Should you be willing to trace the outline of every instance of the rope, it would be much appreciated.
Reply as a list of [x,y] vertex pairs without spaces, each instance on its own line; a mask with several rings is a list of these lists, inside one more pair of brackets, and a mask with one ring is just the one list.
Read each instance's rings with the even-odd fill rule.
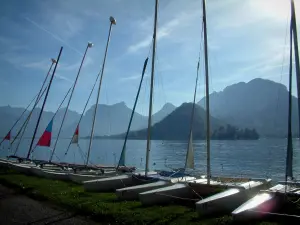
[[195,201],[196,202],[200,200],[201,199],[196,199],[186,198],[175,196],[161,193],[155,192],[154,194],[167,197],[181,200],[190,201]]
[[188,183],[188,187],[190,187],[193,192],[202,200],[203,200],[203,197],[198,194]]

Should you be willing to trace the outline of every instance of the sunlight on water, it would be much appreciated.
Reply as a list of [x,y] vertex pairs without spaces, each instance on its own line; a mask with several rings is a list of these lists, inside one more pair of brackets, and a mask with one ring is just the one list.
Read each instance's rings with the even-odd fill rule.
[[[286,139],[263,139],[256,141],[212,141],[211,146],[211,163],[212,175],[260,177],[264,178],[269,177],[276,180],[280,180],[284,179],[286,146]],[[151,141],[150,165],[151,169],[165,169],[166,167],[179,168],[184,167],[187,142],[175,141]],[[94,140],[90,157],[92,164],[116,165],[119,159],[123,142],[122,140]],[[126,161],[128,165],[135,166],[142,169],[145,167],[145,157],[146,141],[130,140],[127,145]],[[56,153],[55,152],[54,161],[66,161],[72,163],[83,163],[83,159],[77,146],[72,146],[69,151],[68,155],[64,158],[64,154],[69,142],[67,139],[63,139],[58,142]],[[205,174],[206,170],[206,149],[204,141],[194,141],[195,157],[195,169],[201,173]],[[296,178],[300,176],[299,146],[299,140],[294,138],[294,175]],[[37,159],[49,159],[51,151],[46,147],[38,147],[33,154],[33,157]],[[25,156],[28,150],[30,140],[26,139],[22,141],[18,155]],[[82,151],[86,152],[88,145],[88,140],[80,139],[80,144]],[[7,146],[3,145],[3,149],[0,153],[3,157],[8,153]],[[12,148],[14,149],[16,145],[14,144]]]

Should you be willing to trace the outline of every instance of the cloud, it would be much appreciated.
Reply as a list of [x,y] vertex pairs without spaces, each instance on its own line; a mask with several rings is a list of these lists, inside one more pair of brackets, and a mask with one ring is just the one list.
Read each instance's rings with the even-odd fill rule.
[[[51,32],[45,28],[34,21],[27,17],[25,17],[26,20],[35,26],[39,29],[47,33],[51,36],[56,40],[60,42],[77,53],[78,54],[82,56],[83,54],[83,53],[70,45],[64,40],[62,38],[55,34]],[[71,27],[70,23],[69,22],[69,27]]]
[[[60,70],[67,71],[71,71],[78,70],[81,63],[81,60],[77,62],[72,64],[67,64],[63,63],[59,64],[59,66]],[[92,58],[87,56],[84,62],[83,67],[85,67],[89,65],[93,64],[93,62],[94,62]]]
[[23,64],[22,66],[28,68],[43,70],[48,69],[51,64],[50,60],[41,60],[43,61],[32,62]]
[[[163,39],[171,40],[175,42],[181,42],[181,43],[186,41],[185,29],[192,26],[191,21],[195,20],[195,17],[199,16],[199,11],[191,10],[191,9],[186,12],[181,12],[177,14],[171,11],[167,8],[168,9],[164,9],[164,16],[158,16],[157,29],[157,41],[161,41]],[[153,18],[150,17],[143,21],[139,21],[136,26],[140,33],[142,34],[143,38],[128,47],[127,52],[130,53],[134,53],[146,47],[150,46],[152,40],[153,28]],[[173,18],[164,20],[165,17],[171,16],[171,14]],[[160,22],[162,21],[168,21],[166,22]],[[173,15],[176,14],[176,16]],[[195,4],[190,4],[193,5]]]
[[20,43],[20,41],[15,39],[16,38],[9,38],[4,36],[0,36],[0,44],[3,45],[4,48],[7,48],[7,51],[13,52],[21,50],[29,50],[29,47],[25,44]]
[[71,83],[75,82],[70,79],[64,76],[60,75],[56,73],[55,76],[57,78],[61,80],[66,81]]
[[[138,80],[139,79],[140,81],[141,77],[141,74],[136,73],[136,74],[131,76],[125,77],[120,78],[120,82],[125,82],[129,81]],[[149,77],[148,73],[147,75],[146,73],[144,76],[145,79],[145,77]]]
[[250,27],[251,25],[255,26],[256,23],[265,24],[276,26],[276,24],[284,22],[289,14],[290,9],[290,5],[289,1],[281,0],[245,0],[241,1],[237,0],[233,0],[228,2],[228,4],[224,4],[219,8],[216,3],[213,7],[216,7],[218,11],[223,11],[219,14],[217,14],[210,19],[215,23],[215,28],[219,30],[234,29],[238,30],[240,28]]

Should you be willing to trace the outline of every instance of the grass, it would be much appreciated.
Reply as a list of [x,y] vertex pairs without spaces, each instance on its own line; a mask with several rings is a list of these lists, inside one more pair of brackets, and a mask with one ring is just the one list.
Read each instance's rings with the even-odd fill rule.
[[[122,224],[126,225],[159,224],[164,224],[179,225],[183,224],[200,225],[227,225],[238,224],[233,221],[231,216],[218,216],[214,218],[207,218],[201,217],[196,213],[194,209],[176,205],[164,206],[143,207],[139,201],[118,201],[114,193],[93,193],[85,192],[81,186],[68,182],[56,181],[39,178],[32,176],[28,176],[1,169],[0,172],[0,183],[32,198],[42,201],[47,201],[61,206],[71,211],[91,217],[93,220],[101,222],[101,224]],[[250,224],[269,225],[284,224],[284,223],[267,222],[248,223]]]

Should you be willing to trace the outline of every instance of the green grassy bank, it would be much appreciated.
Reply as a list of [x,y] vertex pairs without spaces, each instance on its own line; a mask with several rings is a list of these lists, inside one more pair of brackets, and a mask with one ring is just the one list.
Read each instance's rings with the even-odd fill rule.
[[[211,225],[220,224],[224,225],[239,224],[232,220],[231,216],[221,216],[214,218],[203,218],[198,215],[193,208],[175,205],[167,206],[163,206],[143,207],[140,202],[135,201],[125,202],[118,201],[114,193],[91,193],[85,192],[81,186],[69,182],[55,181],[19,174],[12,171],[0,170],[0,183],[3,185],[14,189],[18,192],[26,195],[32,198],[42,201],[48,201],[80,214],[83,215],[87,215],[101,224],[122,224],[126,225],[157,224],[181,224],[179,225],[188,224]],[[283,224],[285,223],[268,222],[267,221],[263,222],[242,223],[245,224],[261,224],[268,225]]]

